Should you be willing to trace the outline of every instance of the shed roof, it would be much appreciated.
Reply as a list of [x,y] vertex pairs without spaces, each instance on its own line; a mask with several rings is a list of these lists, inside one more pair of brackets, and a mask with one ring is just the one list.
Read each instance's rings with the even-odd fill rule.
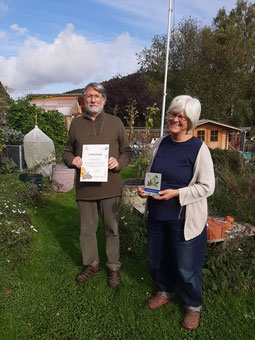
[[60,112],[65,116],[71,116],[78,101],[81,107],[82,111],[83,112],[84,112],[83,108],[84,106],[79,99],[80,99],[81,95],[59,95],[47,97],[46,98],[44,94],[44,97],[32,99],[30,103],[42,108],[46,111],[54,110],[58,110]]
[[204,124],[211,123],[217,125],[223,126],[228,128],[230,129],[239,130],[237,131],[242,131],[242,128],[238,128],[227,124],[217,122],[212,120],[206,119],[201,119],[203,120],[199,120],[197,126],[197,127],[202,125]]

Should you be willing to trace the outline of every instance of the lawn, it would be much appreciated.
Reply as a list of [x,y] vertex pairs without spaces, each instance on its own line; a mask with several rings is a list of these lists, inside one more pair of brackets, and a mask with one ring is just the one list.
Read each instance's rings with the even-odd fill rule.
[[[117,288],[107,287],[103,234],[102,225],[98,229],[99,248],[101,261],[100,270],[90,281],[82,285],[77,285],[74,279],[82,264],[79,246],[79,225],[74,190],[66,194],[49,195],[46,204],[30,208],[28,212],[33,226],[38,232],[33,232],[31,246],[27,260],[19,261],[15,265],[1,266],[0,331],[0,339],[6,340],[49,339],[101,339],[105,340],[112,339],[202,339],[255,339],[255,289],[249,286],[244,287],[239,281],[234,287],[232,282],[219,289],[219,279],[224,282],[224,276],[214,277],[214,269],[207,266],[205,278],[204,309],[202,313],[200,329],[193,331],[186,331],[179,326],[184,312],[177,297],[174,302],[154,311],[148,309],[145,305],[145,301],[154,291],[153,284],[148,274],[145,251],[130,249],[123,240],[122,251],[122,285]],[[124,217],[128,229],[132,214]],[[230,277],[227,268],[222,270],[226,278]],[[210,265],[217,267],[216,261],[209,261]],[[144,228],[143,220],[139,228]],[[233,274],[233,281],[238,276]],[[254,267],[248,269],[254,271]]]

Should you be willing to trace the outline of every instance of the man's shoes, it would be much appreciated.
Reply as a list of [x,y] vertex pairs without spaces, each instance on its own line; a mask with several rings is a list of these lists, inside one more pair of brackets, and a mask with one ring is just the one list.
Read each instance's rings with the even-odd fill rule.
[[149,308],[152,309],[157,309],[159,308],[165,304],[170,302],[171,300],[160,294],[162,293],[158,292],[157,291],[156,295],[155,295],[149,299],[148,299],[146,303]]
[[110,270],[108,272],[108,279],[107,281],[109,286],[114,287],[116,287],[120,285],[121,283],[120,278],[120,274],[119,270],[114,271]]
[[193,330],[198,328],[199,327],[200,317],[200,312],[189,309],[188,309],[181,324],[183,328],[187,329],[188,330]]
[[83,283],[90,279],[99,269],[99,266],[93,267],[90,265],[88,265],[82,272],[77,275],[75,280],[76,280],[77,283]]

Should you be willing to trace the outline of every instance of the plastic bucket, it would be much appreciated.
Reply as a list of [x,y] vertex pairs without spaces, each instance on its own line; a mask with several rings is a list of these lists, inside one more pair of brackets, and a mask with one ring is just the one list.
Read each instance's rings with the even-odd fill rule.
[[43,176],[39,174],[27,173],[23,173],[25,174],[20,174],[19,179],[20,180],[23,182],[28,183],[35,184],[40,192],[42,191],[42,180]]

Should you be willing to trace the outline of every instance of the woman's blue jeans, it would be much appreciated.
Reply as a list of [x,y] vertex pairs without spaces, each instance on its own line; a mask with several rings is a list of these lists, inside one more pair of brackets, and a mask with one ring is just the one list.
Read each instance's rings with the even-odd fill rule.
[[149,216],[147,224],[147,250],[149,271],[154,281],[157,291],[170,293],[177,289],[183,304],[188,308],[192,307],[196,307],[200,308],[202,304],[202,271],[206,250],[207,241],[206,226],[200,235],[188,241],[184,240],[184,220],[158,221]]

